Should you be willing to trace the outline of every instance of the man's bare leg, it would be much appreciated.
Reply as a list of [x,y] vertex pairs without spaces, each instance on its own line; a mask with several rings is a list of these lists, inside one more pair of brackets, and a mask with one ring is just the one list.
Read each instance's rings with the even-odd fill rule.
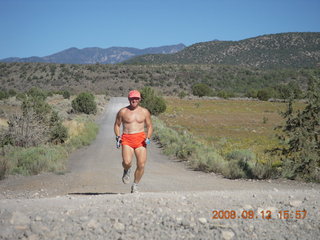
[[122,165],[124,169],[124,172],[122,178],[123,183],[128,184],[130,180],[130,174],[131,170],[130,170],[132,163],[132,159],[134,151],[134,149],[127,145],[123,145],[122,148],[122,159],[123,157]]
[[144,169],[147,158],[147,151],[145,147],[140,147],[134,150],[134,151],[137,161],[137,167],[134,176],[134,183],[138,184],[140,181],[144,173]]
[[125,170],[127,170],[131,167],[132,163],[132,158],[134,153],[134,149],[127,145],[123,145],[122,148],[122,156],[123,162],[122,160],[122,165]]

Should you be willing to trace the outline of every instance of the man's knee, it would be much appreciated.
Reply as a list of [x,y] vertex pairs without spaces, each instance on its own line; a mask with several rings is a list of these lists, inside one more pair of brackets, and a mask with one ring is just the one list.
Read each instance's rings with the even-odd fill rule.
[[129,167],[127,168],[131,167],[132,161],[130,160],[123,159],[122,165],[125,167]]
[[139,170],[143,170],[145,166],[145,162],[141,162],[139,163],[138,161],[137,166],[138,171]]

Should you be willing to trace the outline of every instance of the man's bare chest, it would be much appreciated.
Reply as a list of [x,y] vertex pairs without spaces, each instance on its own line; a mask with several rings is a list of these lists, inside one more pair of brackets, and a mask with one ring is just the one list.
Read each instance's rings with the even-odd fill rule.
[[123,122],[128,124],[133,123],[143,123],[145,121],[145,117],[143,113],[140,111],[136,111],[138,112],[126,112],[123,117]]

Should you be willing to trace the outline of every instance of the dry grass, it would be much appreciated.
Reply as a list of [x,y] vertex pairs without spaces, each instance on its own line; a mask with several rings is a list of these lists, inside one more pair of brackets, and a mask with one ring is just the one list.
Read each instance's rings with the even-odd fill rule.
[[0,118],[0,127],[6,127],[4,128],[8,127],[8,123],[7,122],[8,120],[4,118]]
[[243,149],[247,149],[256,154],[257,158],[261,161],[265,161],[267,157],[264,150],[273,148],[279,144],[274,128],[283,122],[283,120],[279,113],[285,110],[287,104],[276,102],[269,102],[242,100],[183,100],[176,98],[166,98],[167,106],[167,111],[159,117],[169,126],[176,128],[182,127],[188,129],[191,133],[209,146],[214,146],[219,152],[223,156],[235,150]]
[[83,122],[79,122],[75,120],[67,120],[63,122],[63,125],[68,129],[68,133],[70,138],[80,135],[83,130],[84,130],[84,124]]
[[8,122],[7,124],[8,118],[9,116],[13,114],[17,114],[21,113],[20,104],[20,103],[15,97],[11,97],[8,99],[0,100],[0,128],[7,128],[8,126]]
[[0,113],[2,118],[4,115],[8,115],[16,113],[20,113],[21,111],[20,106],[21,102],[17,100],[16,101],[16,97],[11,97],[8,99],[0,100]]

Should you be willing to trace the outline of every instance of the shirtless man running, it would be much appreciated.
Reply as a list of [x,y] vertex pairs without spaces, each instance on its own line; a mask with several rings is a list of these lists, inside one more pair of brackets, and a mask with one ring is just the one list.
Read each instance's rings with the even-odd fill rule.
[[[125,184],[129,184],[133,154],[135,154],[137,162],[137,167],[134,174],[134,180],[133,184],[131,188],[131,193],[135,193],[138,192],[138,184],[142,177],[144,172],[144,168],[147,158],[147,153],[146,146],[150,143],[150,139],[153,131],[150,113],[148,110],[138,105],[140,104],[141,98],[140,92],[136,90],[131,90],[128,95],[128,98],[130,105],[119,110],[117,114],[114,126],[114,130],[116,137],[117,145],[118,149],[122,144],[122,165],[124,169],[123,175],[122,179]],[[121,123],[123,126],[123,133],[120,137],[120,129]],[[146,134],[145,131],[145,126],[146,128]]]

